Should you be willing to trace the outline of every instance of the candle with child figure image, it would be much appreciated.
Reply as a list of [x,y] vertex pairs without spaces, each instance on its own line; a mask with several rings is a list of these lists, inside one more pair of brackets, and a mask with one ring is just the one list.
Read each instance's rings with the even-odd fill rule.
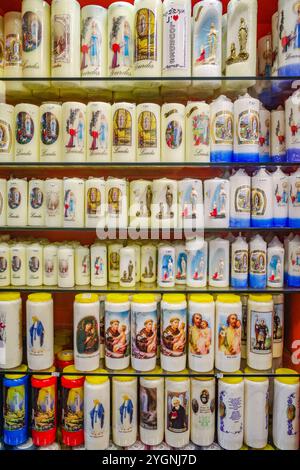
[[161,365],[164,370],[171,372],[180,372],[185,368],[186,364],[187,323],[187,304],[185,294],[165,294],[162,299],[161,306],[162,311],[161,320]]
[[128,295],[124,294],[109,294],[106,299],[105,304],[105,364],[107,368],[114,370],[122,370],[129,367],[130,361],[130,304]]

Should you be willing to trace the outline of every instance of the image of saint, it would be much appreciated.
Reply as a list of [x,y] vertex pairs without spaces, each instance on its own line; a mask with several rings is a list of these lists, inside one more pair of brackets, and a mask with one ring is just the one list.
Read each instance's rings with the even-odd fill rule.
[[179,317],[172,317],[169,322],[170,323],[167,327],[163,332],[162,337],[162,347],[165,355],[170,355],[175,356],[173,355],[181,356],[185,350],[186,342],[185,323],[181,321]]
[[227,195],[226,191],[225,186],[222,182],[216,189],[213,197],[211,202],[211,206],[212,208],[210,212],[210,217],[215,218],[222,218],[226,217],[226,211]]
[[36,315],[32,317],[32,322],[31,326],[29,330],[30,338],[30,344],[31,348],[33,348],[38,349],[42,347],[44,343],[44,339],[45,331],[43,324]]
[[148,279],[146,278],[152,278],[154,274],[153,267],[154,269],[154,262],[152,256],[149,256],[148,263],[147,267],[146,265],[144,271],[142,274],[142,278]]
[[[79,128],[77,116],[79,113],[79,109],[71,109],[70,112],[68,120],[67,118],[66,130],[70,137],[66,145],[64,146],[68,149],[72,149],[76,147],[75,142],[76,136],[77,138],[77,142],[79,139],[77,135]],[[76,122],[77,120],[77,124],[76,126]]]
[[64,218],[68,220],[74,220],[75,216],[75,207],[76,203],[75,196],[72,190],[68,190],[65,192],[64,205]]
[[89,64],[94,67],[100,67],[100,49],[102,40],[100,31],[97,22],[93,18],[89,17],[83,22],[82,30],[82,34],[81,49],[82,54],[81,71],[88,67]]
[[155,148],[157,145],[157,124],[155,115],[149,111],[145,111],[140,114],[138,121],[138,148]]
[[224,353],[225,355],[234,356],[240,354],[241,350],[241,323],[236,314],[232,314],[227,317],[226,324],[222,325],[219,329],[218,342],[219,351]]
[[71,389],[65,389],[65,392],[63,396],[63,402],[62,421],[67,431],[71,432],[75,432],[80,430],[83,426],[84,415],[83,414],[83,390],[78,388],[73,388]]
[[42,431],[46,431],[52,429],[55,424],[55,393],[52,387],[46,387],[38,390],[38,394],[37,399],[35,404],[34,402],[34,414],[35,430]]
[[110,320],[110,325],[106,331],[105,340],[106,350],[106,354],[112,357],[119,358],[125,357],[129,345],[128,342],[127,325],[120,325],[120,321],[116,319]]
[[6,330],[5,315],[1,315],[0,318],[0,349],[4,348],[5,347],[6,339]]
[[120,421],[123,429],[130,429],[133,421],[133,417],[134,407],[133,402],[129,396],[125,394],[122,398],[122,403],[119,409]]
[[94,406],[90,412],[91,427],[95,434],[98,434],[103,430],[105,417],[105,411],[103,405],[98,399],[94,399],[93,402]]
[[11,431],[17,431],[25,426],[25,390],[24,386],[19,386],[15,387],[11,386],[5,390],[6,396],[3,401],[3,410],[4,424],[5,428]]
[[11,209],[15,209],[20,206],[21,200],[21,194],[17,187],[11,187],[8,192],[8,204]]
[[128,265],[128,267],[127,272],[125,269],[121,278],[122,282],[128,282],[128,283],[132,282],[133,278],[133,273],[134,265],[132,260],[130,259]]
[[118,215],[121,213],[122,209],[122,198],[121,200],[122,193],[120,189],[116,187],[109,189],[108,196],[108,212],[111,214]]
[[166,131],[166,142],[169,148],[174,149],[176,149],[181,145],[182,141],[182,128],[179,122],[174,120],[169,122]]
[[97,321],[95,317],[89,316],[91,317],[86,317],[79,321],[77,328],[76,339],[77,345],[77,349],[79,354],[91,354],[99,350],[99,339],[98,326]]
[[269,350],[271,346],[271,344],[269,334],[269,329],[264,319],[259,320],[258,316],[257,318],[256,316],[255,325],[255,342],[254,349],[257,350]]
[[177,431],[178,432],[182,432],[187,429],[187,417],[185,408],[182,406],[180,397],[174,396],[171,403],[172,404],[171,409],[171,410],[168,414],[168,426],[169,430]]
[[144,357],[154,357],[156,353],[157,349],[157,326],[152,319],[147,319],[144,323],[144,328],[136,334],[136,347],[140,352],[145,353]]
[[157,60],[157,40],[156,33],[155,14],[150,9],[142,8],[136,13],[135,32],[135,50],[134,48],[135,61],[148,60]]
[[128,146],[132,145],[132,119],[131,115],[129,111],[121,108],[116,111],[113,118],[113,145],[117,147],[122,146]]
[[96,188],[93,187],[88,190],[87,195],[87,213],[91,215],[96,215],[100,207],[101,203],[101,195],[100,191]]
[[23,49],[26,53],[34,50],[40,45],[42,36],[42,26],[40,21],[37,15],[33,12],[27,11],[23,16],[22,21],[23,43]]
[[216,260],[214,270],[212,275],[212,279],[215,280],[220,281],[224,279],[225,263],[223,258],[221,257]]
[[201,317],[203,316],[199,313],[195,313],[192,318],[192,325],[189,329],[189,336],[190,350],[192,354],[199,355],[204,355],[209,354],[211,345],[212,335],[211,328],[209,328],[208,322]]

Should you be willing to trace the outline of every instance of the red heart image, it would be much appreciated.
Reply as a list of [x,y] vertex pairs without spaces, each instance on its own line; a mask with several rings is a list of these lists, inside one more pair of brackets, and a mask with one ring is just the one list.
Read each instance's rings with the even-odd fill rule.
[[292,265],[294,266],[296,262],[295,260],[292,260]]
[[282,196],[278,195],[276,197],[277,202],[279,203],[281,201],[281,197]]
[[292,203],[294,203],[296,199],[296,197],[295,196],[291,196]]
[[178,21],[179,17],[178,15],[173,15],[173,19],[175,22]]

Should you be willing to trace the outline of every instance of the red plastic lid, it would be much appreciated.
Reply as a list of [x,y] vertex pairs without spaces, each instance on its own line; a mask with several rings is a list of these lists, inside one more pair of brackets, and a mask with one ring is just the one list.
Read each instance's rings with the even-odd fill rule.
[[72,447],[78,446],[83,444],[84,442],[84,431],[82,430],[75,432],[69,432],[65,431],[62,427],[62,441],[64,445]]
[[50,430],[42,432],[38,431],[32,430],[32,439],[35,446],[41,447],[50,445],[54,443],[56,439],[56,433],[57,429],[56,426]]
[[31,377],[31,383],[32,387],[39,388],[50,387],[48,386],[56,385],[57,381],[57,377],[55,376],[40,376],[36,375]]

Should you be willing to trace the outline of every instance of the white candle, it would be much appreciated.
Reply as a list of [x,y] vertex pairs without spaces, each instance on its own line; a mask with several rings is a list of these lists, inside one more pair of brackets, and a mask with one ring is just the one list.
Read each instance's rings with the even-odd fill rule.
[[157,275],[158,285],[161,287],[175,287],[175,247],[166,245],[160,245],[158,251]]
[[109,162],[111,159],[112,133],[112,128],[111,107],[110,103],[98,102],[91,102],[87,104],[86,113],[86,121],[87,143],[87,161],[94,162]]
[[10,285],[10,267],[11,263],[10,256],[10,252],[9,245],[6,243],[0,243],[0,286],[2,287],[6,287]]
[[91,276],[90,248],[89,247],[80,245],[75,247],[75,281],[76,285],[81,286],[90,284]]
[[258,100],[252,97],[247,93],[244,95],[239,97],[234,104],[234,149],[233,160],[237,162],[259,162],[259,107],[260,105]]
[[131,182],[130,183],[130,196],[129,217],[129,221],[130,227],[139,228],[150,228],[151,222],[151,217],[152,189],[152,182],[145,180],[136,180]]
[[52,162],[58,162],[62,160],[62,147],[63,143],[62,138],[63,134],[62,121],[62,106],[58,103],[45,103],[40,106],[40,114],[39,112],[40,120],[40,161],[45,163]]
[[6,162],[13,161],[14,157],[15,136],[14,134],[15,130],[14,113],[14,107],[5,103],[1,103],[0,106],[0,162]]
[[186,107],[186,148],[185,150],[186,160],[190,162],[210,162],[210,106],[204,102],[189,102]]
[[136,105],[131,103],[119,102],[112,105],[112,161],[117,162],[131,162],[136,160]]
[[272,356],[273,334],[273,312],[274,306],[272,296],[265,294],[249,295],[248,305],[247,328],[247,364],[252,368],[258,370],[266,370],[272,368]]
[[120,287],[135,287],[136,282],[135,275],[135,249],[132,247],[125,247],[120,249]]
[[18,243],[11,246],[10,250],[11,268],[11,282],[12,286],[22,286],[26,285],[26,248],[24,244]]
[[209,254],[210,252],[209,261],[209,286],[216,287],[229,287],[229,241],[221,238],[217,238],[209,241]]
[[208,373],[214,368],[214,339],[215,317],[215,307],[213,297],[210,295],[202,294],[194,294],[190,296],[188,305],[189,337],[189,352],[188,359],[190,369],[196,372],[203,372]]
[[208,446],[214,443],[215,427],[215,378],[191,378],[191,441],[198,446]]
[[[140,400],[140,420],[139,433],[142,442],[147,445],[158,445],[162,443],[164,436],[164,377],[149,377],[141,377],[140,380],[139,394]],[[158,367],[152,370],[152,374],[161,374],[163,370]]]
[[161,365],[164,370],[171,372],[180,372],[186,367],[186,352],[187,330],[187,304],[185,294],[165,294],[162,299],[161,306],[161,353],[160,355]]
[[300,254],[300,235],[296,235],[288,241],[288,257],[287,255],[288,262],[288,287],[299,287],[300,283],[300,269],[298,261]]
[[106,218],[106,224],[108,228],[127,228],[128,224],[128,186],[126,180],[122,179],[114,178],[109,177],[106,181],[106,186],[105,191],[106,195],[105,199],[107,207]]
[[2,178],[0,178],[0,226],[5,226],[7,223],[7,180]]
[[273,214],[274,206],[273,199],[275,195],[273,195],[273,185],[272,176],[266,169],[262,168],[252,176],[252,185],[251,196],[252,200],[251,215],[251,223],[252,227],[263,227],[268,228],[273,226]]
[[[134,7],[135,7],[134,34],[134,75],[137,77],[160,77],[161,73],[162,59],[161,55],[162,33],[162,4],[161,0],[135,0]],[[151,82],[147,82],[147,86],[151,86]],[[138,81],[138,86],[142,86],[141,85]]]
[[165,178],[153,181],[153,197],[151,213],[151,228],[165,228],[163,229],[177,228],[177,181]]
[[185,126],[185,107],[183,104],[175,103],[168,103],[162,105],[161,112],[161,149],[162,161],[173,162],[183,162],[185,159],[185,147],[186,143]]
[[[190,381],[188,377],[181,377],[179,374],[177,377],[167,378],[165,384],[165,438],[166,444],[176,448],[183,447],[189,443],[190,429]],[[181,374],[186,374],[189,372],[185,369]]]
[[4,334],[5,330],[5,341],[1,341],[0,356],[0,367],[4,369],[9,369],[20,366],[22,359],[22,301],[19,293],[0,293],[0,317],[2,326],[1,329]]
[[131,333],[130,328],[130,304],[128,295],[122,294],[110,294],[106,297],[105,306],[105,364],[107,368],[114,370],[122,370],[127,368],[130,363],[130,337]]
[[[231,0],[228,5],[227,12],[228,17],[227,42],[226,76],[229,77],[256,77],[257,43],[257,0]],[[229,81],[228,79],[227,84],[230,88],[236,89],[241,87],[245,89],[255,84],[255,80],[247,80]]]
[[289,218],[288,225],[291,227],[299,227],[300,211],[300,170],[297,168],[296,172],[292,173],[289,178],[289,188],[290,186],[289,195]]
[[39,126],[39,107],[35,105],[27,103],[23,103],[15,105],[15,160],[19,162],[31,162],[38,161],[39,157],[39,135],[40,131]]
[[277,236],[275,236],[272,241],[268,244],[267,255],[267,287],[283,287],[284,283],[284,249],[282,244],[279,240]]
[[225,179],[216,178],[211,180],[204,180],[204,219],[206,228],[229,228],[229,181]]
[[45,180],[45,199],[46,197],[45,208],[46,211],[45,216],[45,225],[48,227],[61,227],[63,223],[63,211],[64,207],[63,200],[63,181],[59,179],[54,178],[50,178]]
[[91,246],[90,250],[91,256],[91,285],[101,287],[106,286],[107,282],[107,250],[106,245],[101,245],[96,243]]
[[272,54],[273,58],[272,67],[272,76],[276,77],[277,75],[278,77],[278,62],[279,46],[280,48],[279,41],[279,32],[278,27],[279,17],[279,13],[277,10],[272,16],[272,48],[273,50]]
[[62,106],[62,116],[63,138],[63,160],[69,162],[84,162],[86,159],[86,104],[75,102],[65,102]]
[[100,228],[104,228],[105,224],[105,211],[106,207],[105,194],[105,183],[104,178],[90,178],[85,181],[85,200],[86,204],[85,215],[85,226],[88,227]]
[[156,269],[157,253],[157,249],[155,245],[147,244],[143,244],[141,248],[141,282],[148,284],[154,283],[156,280]]
[[[129,375],[130,376],[117,376],[113,378],[112,383],[112,432],[114,445],[123,446],[121,447],[133,445],[137,439],[137,430],[138,426],[137,415],[137,409],[138,405],[137,400],[137,378]],[[125,371],[131,374],[135,372],[132,368]]]
[[64,178],[63,182],[64,202],[64,216],[63,227],[84,227],[84,193],[85,183],[83,179],[77,178]]
[[33,179],[29,181],[28,188],[28,225],[33,226],[43,226],[45,221],[45,195],[44,180],[37,179]]
[[248,244],[243,237],[239,236],[234,241],[231,246],[231,286],[237,288],[248,287],[248,261],[249,253]]
[[[81,10],[81,76],[85,79],[89,77],[107,77],[107,43],[108,39],[107,24],[107,9],[97,5],[86,5]],[[82,85],[93,89],[99,86],[98,82],[94,81],[89,82],[83,81]]]
[[272,161],[278,162],[285,161],[286,156],[285,133],[285,111],[280,107],[276,110],[271,111],[271,157]]
[[230,177],[230,227],[241,227],[246,228],[250,227],[251,198],[251,178],[244,169],[240,169]]
[[[52,78],[76,77],[80,77],[80,4],[75,0],[53,0],[51,7],[51,56]],[[66,81],[57,81],[57,87],[59,88],[67,86],[72,87],[76,86],[76,82]]]
[[57,255],[58,259],[58,287],[65,288],[73,288],[75,284],[75,271],[74,266],[75,262],[74,257],[74,250],[72,247],[66,246],[59,246]]
[[286,141],[287,157],[287,161],[292,162],[300,162],[300,115],[299,107],[300,93],[299,89],[292,94],[289,99],[286,100],[285,105],[286,131]]
[[178,182],[178,228],[193,229],[204,229],[204,218],[203,195],[202,180],[187,179],[182,180]]
[[177,243],[175,246],[175,283],[179,285],[186,285],[187,269],[187,254],[186,250],[185,245],[184,243]]
[[161,109],[158,104],[150,103],[143,103],[138,105],[137,104],[136,112],[137,126],[137,161],[150,163],[159,162],[161,157]]
[[249,284],[251,288],[259,288],[264,289],[266,286],[266,264],[267,248],[267,244],[261,236],[257,234],[256,236],[251,239],[249,246],[249,263],[250,267],[249,278]]
[[210,127],[211,131],[210,138],[210,158],[212,162],[231,162],[233,154],[233,144],[234,126],[233,105],[232,100],[222,95],[211,103],[210,108]]
[[[51,73],[50,64],[50,6],[46,1],[40,0],[24,0],[22,3],[22,22],[23,44],[22,54],[23,68],[23,77],[38,77],[45,78],[50,77]],[[49,87],[49,82],[45,81],[35,82],[26,82],[26,86],[33,88]]]
[[[108,76],[113,77],[129,77],[133,76],[133,64],[134,36],[134,6],[126,2],[113,2],[108,8]],[[122,88],[122,84],[116,83],[113,87],[117,89]]]
[[219,381],[218,398],[219,407],[218,410],[218,421],[217,426],[218,438],[218,442],[223,449],[230,450],[238,450],[242,447],[243,443],[244,417],[244,382],[242,377],[239,377],[240,371],[237,372],[237,377],[231,378],[224,378]]
[[52,244],[53,245],[48,245],[44,247],[43,254],[43,270],[44,268],[43,277],[43,285],[48,286],[56,286],[58,283],[58,268],[57,251],[58,249],[56,245]]
[[187,286],[192,287],[196,287],[198,288],[207,286],[207,265],[208,257],[207,253],[208,249],[207,247],[207,243],[204,239],[199,237],[191,241],[186,242],[187,258]]
[[[268,441],[269,395],[269,379],[266,377],[245,377],[244,385],[245,389],[244,428],[244,440],[246,445],[255,449],[262,449],[266,446]],[[259,371],[249,368],[245,368],[245,374],[259,374]]]
[[27,225],[27,211],[28,189],[28,184],[26,179],[13,179],[13,178],[7,181],[7,226],[16,226],[23,227]]
[[299,13],[299,5],[292,0],[279,0],[278,8],[279,18],[279,40],[278,71],[278,76],[298,76],[300,72],[300,68],[299,64],[300,58],[300,36]]
[[43,281],[43,249],[41,244],[37,243],[32,243],[34,244],[29,244],[26,248],[26,268],[27,272],[26,274],[27,286],[41,286]]
[[26,88],[24,88],[23,83],[20,79],[23,75],[22,64],[22,17],[20,12],[14,11],[9,11],[4,16],[4,40],[5,44],[4,61],[4,77],[14,77],[17,81],[6,83],[6,92],[15,97],[24,93],[26,93]]
[[[193,69],[193,77],[221,77],[222,29],[222,3],[218,0],[203,0],[195,5],[193,13],[193,61],[192,65]],[[198,80],[194,82],[194,86],[201,86],[201,88],[210,89],[210,88],[217,89],[222,85],[220,80],[206,80],[202,82]]]

